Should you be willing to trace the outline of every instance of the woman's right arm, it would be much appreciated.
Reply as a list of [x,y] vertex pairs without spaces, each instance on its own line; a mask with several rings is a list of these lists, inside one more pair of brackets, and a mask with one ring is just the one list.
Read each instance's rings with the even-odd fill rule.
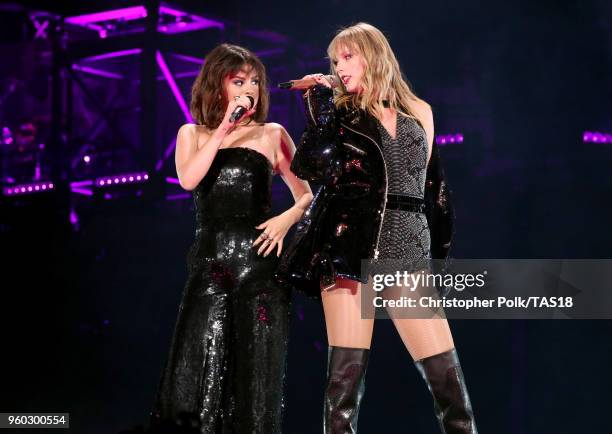
[[325,130],[332,132],[335,130],[335,117],[336,109],[333,92],[332,88],[321,83],[309,89],[304,95],[305,108],[307,113],[308,121],[308,126],[316,129],[320,132],[325,132]]
[[194,189],[204,177],[210,168],[223,139],[225,135],[217,130],[206,138],[205,142],[202,147],[198,150],[198,136],[196,124],[185,124],[178,130],[175,155],[175,163],[179,182],[182,188],[189,191]]
[[340,148],[337,143],[339,138],[336,121],[336,110],[332,88],[323,84],[318,84],[307,91],[304,97],[307,120],[307,126],[298,144],[291,166],[291,171],[301,178],[314,183],[324,185],[334,185],[341,174],[343,164]]

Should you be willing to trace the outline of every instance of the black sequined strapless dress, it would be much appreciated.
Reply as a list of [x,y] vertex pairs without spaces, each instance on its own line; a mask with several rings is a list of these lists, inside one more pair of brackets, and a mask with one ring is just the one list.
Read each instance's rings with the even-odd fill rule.
[[251,245],[262,231],[254,228],[271,217],[271,190],[273,175],[272,164],[264,155],[250,148],[234,147],[219,150],[208,173],[193,191],[196,213],[196,238],[187,256],[188,272],[168,357],[159,385],[151,417],[152,428],[176,424],[196,426],[199,433],[253,433],[272,434],[281,432],[284,381],[290,300],[290,294],[276,284],[272,277],[278,262],[275,249],[266,258],[257,254],[258,246]]
[[[412,196],[420,199],[424,198],[427,167],[428,145],[425,131],[417,121],[411,118],[397,114],[396,137],[392,138],[382,124],[377,120],[377,126],[380,132],[388,179],[388,193]],[[400,259],[420,261],[430,258],[430,248],[431,242],[428,222],[424,213],[392,209],[385,209],[379,242],[379,254],[378,259]]]

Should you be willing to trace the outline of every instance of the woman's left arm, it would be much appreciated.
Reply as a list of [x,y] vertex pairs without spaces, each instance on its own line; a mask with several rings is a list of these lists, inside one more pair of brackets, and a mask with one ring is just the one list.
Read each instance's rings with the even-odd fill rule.
[[266,256],[277,246],[277,256],[280,256],[284,238],[291,227],[300,220],[303,214],[310,204],[313,198],[312,190],[307,182],[299,178],[290,170],[291,162],[296,150],[295,144],[283,126],[276,123],[269,123],[265,125],[268,130],[267,135],[275,145],[277,165],[276,170],[280,175],[290,190],[295,201],[294,205],[282,213],[269,219],[255,228],[262,229],[273,242],[266,242],[261,236],[257,238],[253,244],[255,246],[264,241],[258,251],[258,254],[265,250],[264,256]]
[[428,149],[428,160],[425,187],[425,213],[429,224],[431,240],[431,255],[433,259],[444,259],[448,257],[454,233],[454,214],[451,202],[450,191],[447,184],[439,153],[438,146],[434,144],[434,130],[432,110],[428,103],[424,103],[418,114],[427,135]]
[[427,162],[429,163],[432,153],[433,148],[434,132],[434,123],[432,110],[430,105],[424,101],[421,100],[418,106],[416,114],[420,121],[425,131],[428,147],[428,157]]

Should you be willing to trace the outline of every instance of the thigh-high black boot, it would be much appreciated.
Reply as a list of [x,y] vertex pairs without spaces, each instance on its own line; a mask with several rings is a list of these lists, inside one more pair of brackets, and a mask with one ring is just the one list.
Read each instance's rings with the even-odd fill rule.
[[477,434],[477,429],[475,424],[474,417],[464,378],[456,350],[454,349],[415,361],[415,365],[426,382],[433,397],[435,411],[443,434]]
[[328,353],[327,386],[325,391],[324,414],[324,434],[355,434],[357,430],[358,413],[360,404],[365,388],[365,377],[370,349],[352,348],[329,346]]

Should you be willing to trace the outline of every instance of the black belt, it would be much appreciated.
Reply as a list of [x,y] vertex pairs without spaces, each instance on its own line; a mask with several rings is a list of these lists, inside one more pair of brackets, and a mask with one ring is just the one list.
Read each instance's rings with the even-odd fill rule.
[[419,213],[425,213],[425,204],[423,199],[406,195],[398,194],[386,194],[387,200],[386,208],[390,209],[407,211]]

